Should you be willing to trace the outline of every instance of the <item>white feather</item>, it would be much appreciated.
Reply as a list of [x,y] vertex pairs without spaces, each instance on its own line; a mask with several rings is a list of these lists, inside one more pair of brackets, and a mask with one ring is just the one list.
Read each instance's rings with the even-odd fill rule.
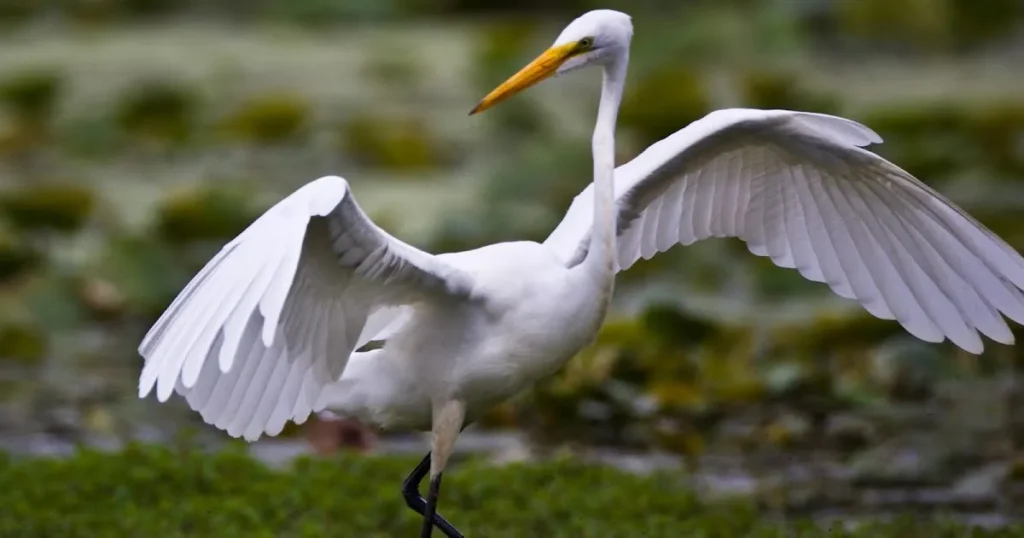
[[[974,354],[984,350],[978,331],[1001,343],[1013,343],[1013,337],[999,313],[1020,322],[1024,313],[1024,260],[1016,251],[953,204],[897,166],[861,147],[882,140],[874,131],[852,121],[828,115],[774,110],[729,109],[714,112],[654,145],[615,172],[620,235],[619,258],[623,271],[644,255],[715,236],[733,236],[746,241],[752,253],[769,257],[780,267],[795,267],[807,279],[826,282],[838,295],[857,300],[874,316],[896,320],[915,336],[934,343],[946,339]],[[575,198],[566,216],[545,242],[569,267],[580,263],[588,253],[594,189],[592,185]]]

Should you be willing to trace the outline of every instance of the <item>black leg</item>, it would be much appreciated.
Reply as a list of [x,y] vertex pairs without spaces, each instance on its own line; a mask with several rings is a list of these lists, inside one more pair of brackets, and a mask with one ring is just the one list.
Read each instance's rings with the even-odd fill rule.
[[[435,512],[440,483],[440,477],[431,481],[430,488],[428,495],[432,502],[425,499],[419,494],[419,485],[429,472],[431,455],[429,452],[405,480],[402,487],[402,494],[408,506],[415,511],[425,517],[425,522],[422,537],[425,538],[429,537],[433,526],[437,527],[449,538],[464,538],[462,534],[441,516]],[[432,521],[433,525],[428,525],[426,521]],[[425,514],[431,513],[429,517]]]
[[424,521],[421,533],[421,538],[430,538],[434,523],[435,516],[437,516],[436,511],[442,474],[439,474],[430,480],[424,515]]

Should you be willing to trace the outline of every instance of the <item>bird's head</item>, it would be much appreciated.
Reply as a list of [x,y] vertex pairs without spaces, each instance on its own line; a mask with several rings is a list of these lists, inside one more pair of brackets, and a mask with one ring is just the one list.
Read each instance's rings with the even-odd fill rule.
[[561,33],[551,47],[483,98],[470,114],[481,112],[518,93],[548,78],[562,74],[590,65],[601,65],[625,52],[631,41],[633,29],[630,17],[623,13],[611,10],[595,10],[584,14],[569,24]]

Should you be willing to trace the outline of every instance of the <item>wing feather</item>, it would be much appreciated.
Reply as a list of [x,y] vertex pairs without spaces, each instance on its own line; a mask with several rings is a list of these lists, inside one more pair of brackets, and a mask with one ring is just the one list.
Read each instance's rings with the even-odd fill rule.
[[[957,206],[897,166],[862,147],[882,140],[871,129],[850,120],[828,115],[775,110],[730,109],[715,112],[649,147],[643,154],[615,170],[620,270],[679,244],[687,245],[709,237],[739,237],[755,255],[767,256],[778,266],[797,269],[804,278],[825,283],[838,295],[859,301],[872,316],[895,320],[916,337],[933,343],[947,339],[972,354],[984,350],[979,332],[1001,343],[1013,343],[1013,336],[1002,316],[1024,324],[1024,257]],[[567,216],[544,243],[571,267],[584,261],[590,244],[594,188],[590,186],[573,200]]]
[[220,251],[183,290],[148,333],[138,349],[146,361],[140,376],[139,393],[142,398],[155,388],[161,402],[177,390],[204,419],[234,436],[253,440],[266,433],[278,434],[288,420],[302,423],[314,409],[324,386],[341,378],[352,351],[382,333],[395,330],[408,319],[414,305],[421,302],[467,300],[473,285],[468,275],[433,256],[401,242],[374,225],[356,203],[344,178],[329,176],[311,182],[275,205]]

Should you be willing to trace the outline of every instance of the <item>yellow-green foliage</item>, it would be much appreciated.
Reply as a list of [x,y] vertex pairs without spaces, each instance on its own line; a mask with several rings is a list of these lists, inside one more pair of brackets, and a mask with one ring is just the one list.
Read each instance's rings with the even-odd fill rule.
[[417,118],[401,117],[385,117],[366,114],[350,117],[340,131],[343,147],[353,160],[365,166],[404,171],[422,171],[438,167],[444,163],[445,157],[425,122]]
[[0,227],[0,282],[4,282],[17,277],[38,265],[42,258],[41,254],[29,244],[25,240],[20,234],[16,234],[5,227]]
[[93,269],[98,277],[115,284],[117,293],[123,298],[125,310],[153,320],[166,308],[198,268],[208,260],[208,256],[185,257],[175,249],[161,241],[154,240],[153,235],[113,236],[105,244],[97,267]]
[[835,113],[838,106],[837,100],[833,97],[810,91],[800,85],[800,74],[781,71],[761,70],[746,72],[742,77],[741,86],[744,106],[767,109],[778,109],[801,110],[824,113]]
[[59,73],[44,68],[32,68],[11,76],[0,82],[0,104],[9,121],[4,125],[0,125],[0,154],[14,155],[39,148],[48,142],[53,114],[61,92],[63,80]]
[[527,20],[511,18],[485,26],[480,33],[480,42],[473,49],[475,53],[474,64],[474,77],[478,90],[482,92],[487,91],[515,72],[527,58],[529,45],[536,28],[535,24]]
[[259,216],[261,208],[256,207],[251,198],[244,190],[215,185],[201,185],[174,193],[161,202],[156,211],[156,232],[162,238],[172,243],[186,243],[196,241],[229,239],[237,235]]
[[363,75],[372,80],[383,88],[407,88],[415,86],[420,76],[421,65],[404,44],[393,43],[387,42],[373,47],[368,51],[371,55],[366,61],[362,68]]
[[43,0],[0,0],[0,25],[4,26],[19,23],[37,13],[43,3]]
[[150,80],[128,90],[117,105],[115,116],[117,124],[124,132],[146,142],[154,142],[167,146],[172,146],[184,142],[191,136],[199,105],[199,98],[195,93],[175,82]]
[[950,24],[952,12],[949,0],[907,0],[903,2],[894,2],[890,0],[840,0],[838,7],[840,26],[845,32],[858,37],[886,42],[903,42],[925,48],[944,46],[950,39]]
[[627,87],[619,117],[619,124],[639,135],[638,143],[645,146],[655,142],[673,133],[705,115],[709,110],[710,104],[700,76],[693,72],[677,66],[661,68],[645,76],[636,79],[635,83]]
[[0,327],[0,360],[7,362],[12,362],[29,365],[37,363],[45,357],[47,346],[45,334],[36,327],[23,323],[9,323]]
[[886,0],[841,0],[838,7],[838,15],[841,27],[852,35],[882,42],[907,44],[920,48],[930,49],[956,47],[967,47],[991,41],[1007,34],[1019,25],[1020,18],[1024,13],[1024,5],[1018,0],[908,0],[904,2],[893,2]]
[[984,172],[995,178],[1014,178],[1024,175],[1024,153],[1020,141],[1024,135],[1024,104],[1013,100],[995,101],[989,102],[956,102],[896,103],[869,111],[856,118],[877,131],[886,142],[876,150],[927,182],[966,172]]
[[225,120],[224,126],[228,133],[239,140],[264,144],[271,144],[285,142],[296,138],[306,129],[310,114],[309,104],[301,96],[282,93],[255,97],[246,102],[231,116]]
[[34,122],[42,122],[48,120],[52,114],[56,105],[62,89],[63,79],[60,73],[48,69],[34,68],[7,78],[0,83],[0,102],[21,121]]
[[981,2],[974,0],[946,0],[951,4],[954,15],[953,27],[958,45],[975,45],[990,42],[1008,34],[1019,27],[1020,21],[1024,14],[1024,3],[1017,0],[986,0]]
[[983,160],[1001,174],[1016,177],[1020,180],[1024,180],[1024,98],[1015,100],[987,102],[969,112],[968,121],[972,138],[979,147]]
[[91,0],[87,1],[73,1],[64,3],[68,15],[74,22],[85,25],[99,25],[110,22],[119,15],[118,11],[120,7],[120,0]]
[[153,17],[169,13],[182,4],[176,0],[115,0],[119,6],[121,11],[129,15],[137,17]]
[[[171,538],[295,537],[362,536],[375,538],[417,536],[422,518],[406,507],[397,487],[418,460],[414,457],[343,456],[327,459],[301,459],[288,469],[272,470],[238,451],[209,454],[198,451],[173,451],[165,448],[132,446],[120,453],[79,452],[68,460],[41,458],[19,459],[0,455],[0,535],[10,538],[129,536]],[[784,522],[766,519],[745,502],[706,503],[685,490],[683,473],[662,473],[644,477],[568,459],[493,467],[477,461],[457,462],[446,472],[439,511],[467,535],[493,538],[532,537],[620,537],[786,538],[796,536],[804,538],[986,538],[1018,536],[1020,529],[992,530],[972,529],[919,516],[898,518],[886,523],[866,523],[851,531],[792,517]]]
[[972,215],[1009,244],[1019,251],[1024,251],[1024,226],[1021,226],[1021,215],[1018,211],[1003,209],[989,209],[979,208],[972,211]]
[[954,103],[937,103],[894,104],[878,108],[860,115],[857,119],[880,134],[886,143],[874,149],[880,153],[926,182],[939,180],[979,164],[976,156],[964,150],[972,144],[967,135],[968,127],[962,105]]
[[0,214],[16,228],[24,230],[53,230],[65,232],[72,232],[82,227],[91,215],[95,205],[95,196],[91,189],[80,183],[44,183],[36,185],[27,185],[0,192]]
[[[532,38],[535,34],[536,26],[532,21],[506,18],[499,23],[487,24],[480,33],[479,43],[474,49],[473,76],[474,86],[481,97],[514,73],[529,59],[530,54],[540,52],[531,49]],[[543,126],[544,117],[532,100],[526,97],[508,101],[499,106],[487,111],[481,120],[496,127],[493,134],[505,138],[516,136],[538,136]]]
[[[541,440],[551,442],[585,439],[589,442],[630,443],[651,444],[689,456],[696,455],[703,447],[703,436],[707,431],[694,427],[695,420],[725,408],[748,403],[763,395],[768,388],[761,372],[756,366],[751,337],[746,330],[719,326],[669,306],[654,305],[634,321],[611,321],[603,327],[594,344],[572,359],[560,375],[543,383],[532,393],[531,412],[523,417],[524,425]],[[600,418],[594,418],[587,409],[602,409]],[[642,399],[648,402],[639,410],[634,406]]]

